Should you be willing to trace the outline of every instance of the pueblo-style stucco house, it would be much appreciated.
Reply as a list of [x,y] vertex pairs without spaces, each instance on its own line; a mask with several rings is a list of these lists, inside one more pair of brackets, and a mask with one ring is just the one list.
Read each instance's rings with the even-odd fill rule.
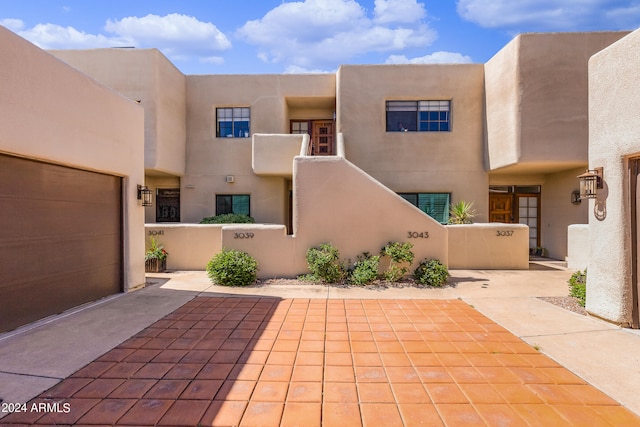
[[[3,82],[2,117],[11,124],[0,129],[0,160],[11,168],[0,184],[0,201],[39,195],[60,187],[60,199],[76,193],[82,206],[111,197],[113,230],[107,233],[115,244],[113,267],[120,274],[108,294],[142,285],[143,220],[169,247],[173,237],[164,231],[224,213],[244,213],[256,218],[256,226],[192,226],[187,232],[211,237],[218,246],[244,249],[259,259],[262,276],[286,276],[304,272],[306,248],[331,240],[351,259],[363,251],[376,252],[387,240],[412,241],[417,261],[426,257],[440,258],[452,268],[528,268],[529,249],[543,248],[549,258],[566,259],[568,251],[568,225],[590,223],[592,206],[576,197],[578,178],[591,165],[589,134],[594,129],[593,96],[589,82],[589,59],[624,38],[627,32],[523,34],[513,40],[485,64],[381,65],[342,65],[335,74],[287,75],[184,75],[156,49],[114,49],[42,51],[0,27],[0,49],[10,60],[0,66]],[[4,249],[8,243],[56,241],[83,223],[77,218],[55,221],[58,235],[43,233],[41,224],[57,208],[45,204],[29,215],[30,201],[19,207],[12,206],[2,218],[3,230],[33,229],[35,237],[23,232],[0,234],[0,259],[17,259],[0,284],[0,295],[21,295],[22,289],[48,285],[50,265],[23,280],[18,277],[57,249],[40,249],[35,261],[28,247],[21,252]],[[616,322],[629,323],[631,307],[618,285],[591,293],[588,305],[594,313]],[[199,250],[199,239],[188,233],[188,245],[175,240],[170,249],[169,268],[202,268],[212,252]],[[462,200],[475,203],[477,227],[446,226],[450,205]],[[97,182],[96,187],[77,191],[72,183],[92,180],[74,173],[105,176],[109,183]],[[152,189],[154,205],[143,207],[138,199],[138,184]],[[104,222],[91,211],[76,214],[87,221],[88,232]],[[40,188],[14,184],[37,172]],[[69,270],[73,256],[50,261],[61,271]],[[69,172],[71,179],[57,184],[50,176]],[[620,302],[602,309],[599,301],[608,299]],[[592,253],[599,231],[590,233]],[[42,308],[40,317],[60,308]],[[14,312],[0,319],[4,326]]]

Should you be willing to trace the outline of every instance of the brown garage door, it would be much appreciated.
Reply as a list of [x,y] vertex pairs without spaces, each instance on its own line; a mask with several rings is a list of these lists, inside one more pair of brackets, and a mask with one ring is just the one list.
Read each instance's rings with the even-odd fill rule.
[[122,252],[121,235],[122,223],[121,178],[4,155],[0,155],[0,332],[5,331],[105,296],[120,292],[122,288]]

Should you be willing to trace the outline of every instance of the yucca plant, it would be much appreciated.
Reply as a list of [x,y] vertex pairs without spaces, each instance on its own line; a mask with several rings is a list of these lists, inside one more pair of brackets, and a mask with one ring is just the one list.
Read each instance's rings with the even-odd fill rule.
[[473,207],[473,202],[469,202],[462,200],[455,204],[450,207],[450,217],[448,223],[451,224],[470,224],[473,222],[472,220],[477,214],[476,210]]

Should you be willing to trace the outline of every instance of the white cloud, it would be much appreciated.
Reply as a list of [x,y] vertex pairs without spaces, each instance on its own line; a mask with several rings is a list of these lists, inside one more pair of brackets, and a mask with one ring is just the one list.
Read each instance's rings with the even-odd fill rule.
[[506,28],[530,31],[545,31],[554,30],[558,31],[583,30],[610,30],[626,28],[635,28],[640,22],[640,4],[637,0],[481,0],[457,0],[457,11],[461,17],[484,27],[495,28]]
[[17,19],[7,18],[9,19],[4,19],[0,20],[0,25],[1,25],[14,32],[18,32],[22,30],[24,27],[24,23],[21,19]]
[[291,65],[286,68],[284,72],[286,74],[319,74],[334,73],[337,71],[335,70],[329,70],[313,69],[309,69],[295,65]]
[[199,43],[208,43],[209,49],[222,50],[232,47],[229,39],[213,24],[199,21],[193,17],[174,13],[164,16],[150,14],[144,17],[128,17],[114,21],[108,20],[105,28],[106,32],[114,33],[122,37],[130,38],[145,45],[152,44],[162,44]]
[[206,57],[200,58],[200,62],[202,63],[213,64],[219,65],[224,63],[224,59],[223,57],[215,56],[209,56],[211,57]]
[[448,64],[469,63],[473,63],[472,59],[468,56],[463,55],[459,53],[453,52],[438,51],[432,54],[423,56],[422,57],[408,58],[403,55],[393,55],[389,56],[385,63],[388,64]]
[[[333,68],[342,63],[348,62],[359,56],[374,52],[400,52],[405,48],[430,45],[436,38],[436,33],[423,22],[422,18],[426,13],[423,6],[414,0],[377,0],[373,16],[369,17],[365,9],[356,0],[306,0],[283,3],[271,10],[260,19],[247,22],[237,33],[238,37],[259,47],[258,57],[266,63],[286,63],[289,69],[320,69]],[[412,19],[406,19],[406,11],[412,11]],[[399,9],[399,13],[390,9],[395,6]]]
[[423,3],[419,3],[415,0],[375,0],[375,6],[374,13],[376,22],[383,23],[410,23],[419,21],[426,16],[426,11]]
[[3,20],[5,26],[44,49],[82,49],[107,47],[130,46],[141,48],[157,48],[174,61],[180,61],[201,58],[204,62],[219,63],[221,58],[216,59],[212,53],[231,48],[231,43],[227,37],[211,23],[200,21],[193,17],[179,14],[160,16],[150,14],[144,17],[127,17],[120,20],[107,21],[105,27],[106,34],[90,34],[71,27],[64,27],[50,23],[38,24],[31,28],[24,28],[22,21],[15,19]]
[[72,27],[64,27],[57,25],[48,23],[46,24],[38,24],[31,28],[16,32],[22,37],[30,41],[43,49],[82,49],[129,45],[131,41],[120,39],[107,37],[103,35],[99,35],[89,34],[78,30]]

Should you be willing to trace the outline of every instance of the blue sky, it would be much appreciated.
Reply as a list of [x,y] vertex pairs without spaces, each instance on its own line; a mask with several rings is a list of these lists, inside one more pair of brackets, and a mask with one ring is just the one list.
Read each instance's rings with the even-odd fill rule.
[[80,49],[114,47],[158,48],[185,74],[334,72],[341,64],[430,63],[486,62],[517,34],[522,32],[632,30],[640,27],[640,0],[301,0],[297,1],[267,0],[2,0],[0,24],[45,49]]

